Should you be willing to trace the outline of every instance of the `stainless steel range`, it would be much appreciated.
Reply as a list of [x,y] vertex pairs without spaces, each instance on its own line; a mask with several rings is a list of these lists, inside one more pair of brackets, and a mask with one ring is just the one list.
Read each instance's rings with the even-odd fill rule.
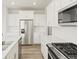
[[72,43],[49,43],[48,45],[47,43],[48,51],[48,59],[77,59],[77,45],[76,45]]

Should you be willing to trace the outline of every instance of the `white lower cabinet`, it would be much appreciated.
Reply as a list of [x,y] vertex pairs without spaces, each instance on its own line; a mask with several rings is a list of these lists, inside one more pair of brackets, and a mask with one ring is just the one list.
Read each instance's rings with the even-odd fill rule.
[[4,58],[7,59],[18,59],[18,42],[10,51],[6,57]]

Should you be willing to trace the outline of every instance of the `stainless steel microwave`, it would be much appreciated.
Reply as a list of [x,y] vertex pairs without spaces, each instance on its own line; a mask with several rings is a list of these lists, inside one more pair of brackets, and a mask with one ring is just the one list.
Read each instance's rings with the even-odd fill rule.
[[67,23],[65,24],[72,23],[76,23],[77,21],[77,4],[75,4],[71,6],[66,6],[68,7],[64,8],[58,12],[58,24],[63,24]]

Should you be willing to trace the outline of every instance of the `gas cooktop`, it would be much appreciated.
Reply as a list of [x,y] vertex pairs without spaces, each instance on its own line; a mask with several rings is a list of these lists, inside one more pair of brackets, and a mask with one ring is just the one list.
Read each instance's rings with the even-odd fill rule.
[[54,46],[61,52],[66,56],[71,57],[69,58],[73,57],[73,59],[74,59],[75,56],[77,59],[77,45],[76,45],[72,43],[52,43],[53,47]]

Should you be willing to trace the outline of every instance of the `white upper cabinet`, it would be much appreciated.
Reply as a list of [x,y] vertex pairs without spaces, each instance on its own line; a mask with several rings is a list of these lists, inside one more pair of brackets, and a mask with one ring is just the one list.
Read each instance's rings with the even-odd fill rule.
[[18,14],[8,14],[7,27],[7,36],[8,34],[9,33],[13,35],[16,35],[14,34],[18,35],[19,33],[19,18]]
[[73,3],[77,1],[75,0],[55,0],[58,5],[58,10],[59,10],[67,6],[72,4]]
[[63,8],[71,4],[72,3],[76,2],[76,0],[61,0],[61,7]]
[[46,26],[46,15],[44,14],[34,14],[34,20],[33,18],[34,21],[33,22],[34,26]]
[[[62,0],[55,0],[55,8],[59,8],[56,10],[60,10],[62,7]],[[56,7],[56,5],[57,5],[57,6]]]
[[9,14],[8,19],[8,26],[18,26],[19,24],[19,18],[18,14]]
[[55,6],[54,2],[51,2],[47,7],[47,26],[52,26],[54,22],[55,12]]
[[22,11],[18,12],[20,13],[19,17],[20,15],[20,19],[33,19],[34,18],[34,14],[33,16],[34,12],[32,11]]

